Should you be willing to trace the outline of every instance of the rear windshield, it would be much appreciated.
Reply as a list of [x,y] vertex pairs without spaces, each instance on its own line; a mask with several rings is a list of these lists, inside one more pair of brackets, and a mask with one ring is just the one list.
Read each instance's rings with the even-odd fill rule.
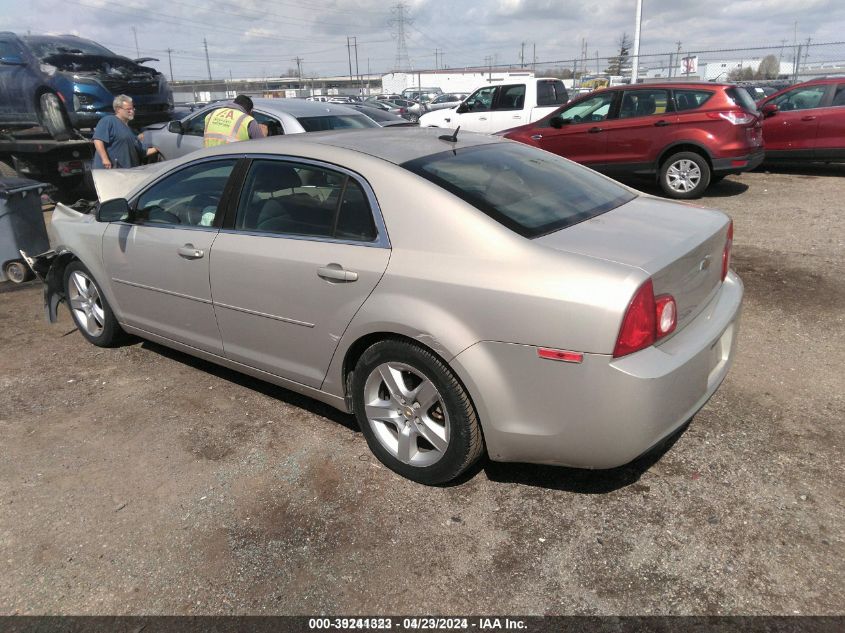
[[341,129],[374,128],[380,126],[371,119],[363,115],[327,115],[329,116],[300,117],[297,119],[306,132],[314,132]]
[[750,112],[757,112],[756,102],[749,95],[745,88],[736,86],[725,89],[727,96],[737,105]]
[[635,195],[628,190],[586,168],[570,162],[558,156],[522,144],[508,142],[446,151],[404,163],[402,167],[447,190],[520,235],[530,238],[538,237],[600,215],[633,199]]

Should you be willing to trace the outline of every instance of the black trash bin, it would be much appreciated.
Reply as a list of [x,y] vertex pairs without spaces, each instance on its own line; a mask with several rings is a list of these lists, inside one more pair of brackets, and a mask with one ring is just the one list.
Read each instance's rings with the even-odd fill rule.
[[20,283],[32,277],[32,273],[19,252],[23,249],[29,256],[49,251],[49,242],[41,206],[41,194],[48,185],[33,180],[18,178],[0,178],[0,282],[8,280],[16,283]]

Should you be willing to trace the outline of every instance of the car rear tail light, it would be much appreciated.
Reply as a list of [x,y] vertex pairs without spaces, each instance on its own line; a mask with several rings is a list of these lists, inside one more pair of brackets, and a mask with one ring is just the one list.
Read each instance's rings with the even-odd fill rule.
[[627,355],[645,348],[653,344],[658,340],[674,331],[677,325],[677,308],[675,298],[668,294],[659,295],[655,298],[652,279],[649,279],[638,289],[630,303],[624,316],[613,354],[614,359]]
[[755,115],[742,111],[732,111],[710,112],[706,113],[707,117],[713,119],[723,119],[735,125],[747,125],[756,121],[758,119]]
[[723,251],[722,266],[721,280],[725,281],[729,268],[730,264],[733,236],[733,221],[731,220],[728,226],[728,228],[725,246]]

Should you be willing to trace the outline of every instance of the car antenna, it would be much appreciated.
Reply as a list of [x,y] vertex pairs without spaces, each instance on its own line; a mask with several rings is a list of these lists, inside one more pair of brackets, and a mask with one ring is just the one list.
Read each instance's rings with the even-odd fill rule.
[[458,139],[457,136],[461,126],[458,126],[455,130],[452,135],[440,135],[437,139],[442,140],[449,142],[456,143]]

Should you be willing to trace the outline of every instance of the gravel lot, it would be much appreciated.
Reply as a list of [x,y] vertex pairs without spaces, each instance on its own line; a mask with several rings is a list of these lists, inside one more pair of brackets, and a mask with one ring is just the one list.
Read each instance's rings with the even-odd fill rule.
[[787,168],[729,177],[699,203],[726,210],[735,220],[734,266],[747,286],[737,362],[721,389],[666,451],[614,471],[592,472],[536,466],[485,463],[451,487],[427,488],[402,479],[375,462],[352,418],[292,393],[145,342],[105,351],[85,343],[64,308],[58,326],[44,322],[40,285],[0,286],[0,614],[841,614],[845,611],[843,452],[845,328],[845,166]]

